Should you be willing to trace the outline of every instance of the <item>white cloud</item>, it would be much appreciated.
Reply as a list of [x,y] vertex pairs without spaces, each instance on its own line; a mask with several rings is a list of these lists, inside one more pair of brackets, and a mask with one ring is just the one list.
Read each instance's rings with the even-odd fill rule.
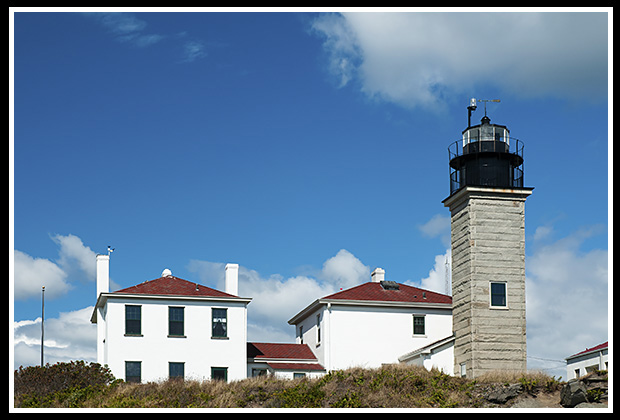
[[[96,325],[89,322],[94,307],[90,306],[82,309],[70,312],[61,312],[57,318],[45,318],[45,356],[44,361],[51,364],[62,361],[79,360],[96,361]],[[14,368],[40,364],[41,317],[34,320],[24,320],[13,323],[14,343]]]
[[188,41],[183,45],[184,53],[184,62],[192,62],[202,57],[206,56],[205,46],[203,42],[197,41]]
[[80,238],[74,235],[70,234],[65,236],[61,235],[55,235],[52,239],[60,246],[58,263],[65,271],[69,271],[74,268],[80,270],[82,275],[85,276],[86,281],[96,281],[96,264],[94,263],[96,259],[96,253],[87,246],[85,246]]
[[[544,358],[561,361],[566,357],[584,349],[606,341],[608,330],[608,250],[596,249],[585,251],[581,250],[584,240],[596,232],[596,230],[579,230],[566,237],[549,244],[541,246],[526,261],[527,330],[528,344],[528,367],[532,369],[539,367],[554,367],[554,363],[545,362],[533,358]],[[565,367],[555,363],[558,367],[552,374],[565,376]]]
[[512,93],[524,96],[554,96],[562,98],[582,98],[588,100],[605,98],[607,91],[607,15],[602,13],[363,13],[323,14],[313,21],[312,29],[323,38],[329,61],[329,69],[342,86],[354,81],[358,83],[361,91],[370,97],[409,107],[440,108],[451,95],[469,95],[481,83],[490,84]]
[[96,12],[92,13],[86,13],[83,15],[93,18],[112,33],[117,41],[128,43],[138,47],[146,47],[154,44],[167,37],[157,34],[144,34],[143,32],[147,26],[146,22],[138,18],[133,14],[116,12],[108,13],[101,13]]
[[14,250],[14,298],[20,300],[41,296],[41,286],[46,286],[46,298],[56,298],[66,293],[72,288],[71,281],[74,277],[82,281],[94,281],[96,274],[95,253],[88,247],[84,245],[79,237],[70,234],[65,236],[61,235],[56,235],[51,238],[59,247],[59,257],[56,263],[44,258],[35,258],[19,250]]
[[52,298],[57,297],[67,292],[72,287],[67,281],[67,273],[54,263],[46,259],[38,258],[34,258],[18,250],[14,250],[14,295],[15,299],[19,300],[41,295],[41,290],[42,286],[46,286],[47,290],[47,297]]
[[[163,34],[145,33],[148,25],[147,22],[138,18],[135,14],[129,13],[124,13],[114,12],[112,13],[84,13],[84,15],[93,19],[98,22],[110,32],[118,42],[125,43],[140,48],[148,47],[156,44],[164,40],[169,39],[179,47],[179,40],[188,36],[187,30],[176,34],[167,35]],[[195,61],[206,56],[206,47],[204,42],[200,40],[184,41],[180,46],[182,59],[179,62],[186,63]]]
[[125,34],[142,31],[147,25],[144,21],[139,19],[132,14],[128,13],[113,12],[111,13],[89,13],[88,15],[98,18],[101,23],[112,32],[116,34]]
[[[239,271],[239,295],[253,298],[248,307],[248,340],[260,341],[290,342],[294,340],[294,329],[286,322],[293,316],[316,299],[370,280],[370,269],[347,250],[342,249],[334,256],[325,261],[321,270],[317,272],[316,277],[300,276],[285,278],[277,274],[266,277],[241,265]],[[189,271],[195,273],[202,282],[223,290],[225,273],[225,263],[192,260],[188,266]]]
[[450,245],[450,236],[451,220],[450,216],[446,216],[441,214],[436,214],[424,224],[418,225],[418,229],[426,236],[431,238],[440,237],[441,241],[444,246],[449,247]]
[[[549,239],[547,234],[538,235],[531,244],[534,252],[526,258],[526,277],[528,366],[531,370],[541,368],[557,376],[566,375],[562,360],[569,355],[607,340],[608,316],[608,251],[600,249],[582,251],[584,241],[601,231],[594,228],[580,230],[554,242],[541,243],[541,239]],[[265,277],[254,270],[241,266],[239,273],[239,295],[253,298],[248,308],[248,341],[293,342],[294,330],[286,321],[316,299],[349,287],[369,281],[370,268],[347,250],[340,250],[336,255],[326,260],[315,276],[297,276],[286,278],[276,274]],[[46,362],[82,359],[92,361],[96,359],[96,326],[90,323],[92,306],[77,311],[60,314],[58,318],[46,319]],[[14,323],[14,344],[15,366],[39,364],[40,317],[34,320],[22,320]],[[34,258],[15,250],[16,298],[18,290],[18,272],[24,279],[30,276],[25,268],[37,271],[39,277],[55,278],[68,289],[62,269],[48,260]],[[224,289],[225,263],[191,260],[188,266],[189,271],[195,273],[201,282],[221,290]],[[445,294],[445,280],[446,258],[450,258],[451,250],[447,249],[445,254],[437,255],[428,276],[413,285]],[[81,243],[69,235],[57,240],[68,261],[80,255],[88,255]],[[40,286],[34,285],[32,293],[40,294]],[[553,362],[539,360],[540,358],[558,360]]]
[[[451,295],[451,269],[450,271],[451,263],[451,249],[447,249],[445,254],[435,256],[433,268],[429,271],[429,275],[418,283],[412,285],[435,292],[444,294]],[[446,280],[446,270],[448,274]]]
[[347,250],[341,249],[335,256],[330,258],[324,263],[321,275],[323,279],[337,287],[342,288],[349,288],[362,283],[367,282],[370,278],[370,268],[363,263]]

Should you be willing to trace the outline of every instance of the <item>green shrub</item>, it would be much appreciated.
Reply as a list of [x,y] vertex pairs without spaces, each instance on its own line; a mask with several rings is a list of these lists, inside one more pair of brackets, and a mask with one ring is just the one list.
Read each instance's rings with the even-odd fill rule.
[[89,363],[81,361],[60,362],[53,365],[22,367],[14,371],[14,387],[15,405],[21,407],[48,406],[76,406],[90,396],[97,390],[116,381],[114,377],[108,368],[96,363]]

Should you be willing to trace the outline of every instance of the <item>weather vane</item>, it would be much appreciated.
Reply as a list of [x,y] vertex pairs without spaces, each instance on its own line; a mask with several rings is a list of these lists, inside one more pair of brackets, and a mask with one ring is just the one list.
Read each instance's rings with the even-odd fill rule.
[[469,106],[467,107],[468,111],[468,129],[471,125],[471,114],[475,109],[476,111],[477,107],[476,103],[479,102],[484,102],[485,110],[485,116],[487,116],[487,111],[486,106],[487,102],[494,102],[499,103],[501,99],[480,99],[472,98],[471,97]]

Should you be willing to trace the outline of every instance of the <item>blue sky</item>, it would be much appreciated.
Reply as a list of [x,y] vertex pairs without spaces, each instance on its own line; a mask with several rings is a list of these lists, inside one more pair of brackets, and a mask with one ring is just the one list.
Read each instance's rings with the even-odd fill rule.
[[[567,13],[308,13],[146,12],[139,10],[124,13],[32,12],[13,10],[13,127],[10,176],[14,258],[12,266],[15,364],[37,364],[41,285],[45,282],[50,361],[94,357],[94,330],[84,320],[95,301],[94,256],[112,246],[110,273],[114,286],[127,287],[158,276],[167,267],[177,276],[221,289],[225,262],[241,264],[239,294],[255,298],[248,308],[251,341],[293,341],[293,331],[285,321],[316,298],[369,280],[370,271],[379,265],[386,270],[386,278],[443,292],[445,255],[449,254],[449,212],[440,202],[449,195],[448,147],[466,126],[468,98],[502,99],[487,106],[493,123],[506,125],[525,145],[525,184],[536,188],[526,204],[526,266],[528,287],[528,364],[553,371],[563,358],[607,339],[608,301],[609,128],[608,9]],[[476,123],[485,113],[480,105],[471,118]],[[80,328],[83,338],[67,333]]]

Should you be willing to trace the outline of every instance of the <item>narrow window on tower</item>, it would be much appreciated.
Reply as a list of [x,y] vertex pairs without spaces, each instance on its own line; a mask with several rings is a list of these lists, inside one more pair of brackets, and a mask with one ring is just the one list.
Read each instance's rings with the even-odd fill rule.
[[506,283],[500,282],[490,282],[490,307],[498,307],[505,308],[507,307],[506,292]]

